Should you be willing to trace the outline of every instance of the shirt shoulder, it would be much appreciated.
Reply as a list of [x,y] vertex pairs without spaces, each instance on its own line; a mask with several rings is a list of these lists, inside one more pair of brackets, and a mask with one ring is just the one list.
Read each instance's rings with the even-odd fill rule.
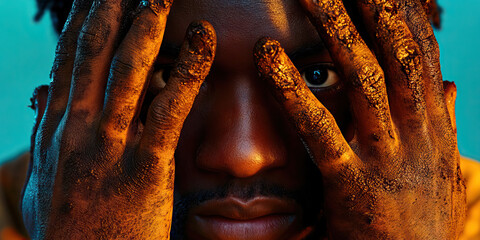
[[462,156],[460,164],[463,175],[465,179],[467,194],[467,217],[463,234],[462,235],[461,240],[476,240],[480,239],[480,162]]
[[[0,167],[0,239],[20,239],[19,233],[26,235],[26,231],[24,227],[20,207],[20,201],[21,195],[26,178],[30,157],[30,153],[23,153],[21,155],[2,163]],[[17,238],[13,236],[17,234]]]

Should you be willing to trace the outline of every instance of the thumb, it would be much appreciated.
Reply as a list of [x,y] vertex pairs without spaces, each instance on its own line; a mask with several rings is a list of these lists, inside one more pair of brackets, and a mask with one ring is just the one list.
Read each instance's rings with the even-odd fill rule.
[[452,126],[456,133],[457,130],[456,125],[455,108],[455,104],[457,92],[457,90],[456,86],[454,82],[447,81],[443,81],[443,83],[445,94],[445,99],[447,104],[447,108],[449,113],[452,124]]

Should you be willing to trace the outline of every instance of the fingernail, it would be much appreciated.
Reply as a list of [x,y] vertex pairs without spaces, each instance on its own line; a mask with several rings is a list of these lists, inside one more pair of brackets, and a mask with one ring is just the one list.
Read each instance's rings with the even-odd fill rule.
[[[278,90],[277,95],[283,99],[288,99],[288,93],[294,92],[298,89],[297,82],[298,79],[302,79],[300,75],[293,64],[285,53],[279,42],[270,38],[266,37],[259,40],[256,44],[254,50],[254,56],[257,69],[261,76],[263,78]],[[301,82],[304,84],[303,79]]]
[[207,21],[198,21],[190,24],[187,30],[184,43],[180,52],[180,54],[174,68],[172,69],[171,76],[191,81],[200,80],[204,80],[209,72],[215,56],[216,46],[216,35],[213,27]]
[[188,47],[190,51],[196,55],[202,56],[205,60],[210,61],[214,57],[216,45],[216,35],[212,25],[206,21],[199,21],[195,22],[192,22],[189,26],[187,30],[186,37],[187,42],[188,40]]

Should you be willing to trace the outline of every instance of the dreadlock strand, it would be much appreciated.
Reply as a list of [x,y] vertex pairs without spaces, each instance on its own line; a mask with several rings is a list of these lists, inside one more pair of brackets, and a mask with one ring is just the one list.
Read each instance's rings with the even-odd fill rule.
[[57,0],[37,0],[37,7],[38,9],[36,14],[34,17],[34,21],[40,21],[43,16],[46,10],[49,9],[53,2]]
[[439,6],[437,2],[437,0],[421,0],[422,3],[424,7],[424,9],[430,20],[432,24],[435,28],[440,29],[441,27],[441,16],[442,10]]

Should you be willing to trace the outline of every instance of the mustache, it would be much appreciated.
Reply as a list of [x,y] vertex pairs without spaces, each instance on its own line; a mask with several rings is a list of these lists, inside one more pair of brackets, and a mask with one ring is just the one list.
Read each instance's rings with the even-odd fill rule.
[[312,192],[305,189],[289,190],[280,185],[261,181],[245,184],[233,181],[213,189],[201,190],[191,193],[180,195],[176,193],[174,199],[174,203],[171,236],[172,239],[183,239],[184,226],[189,212],[191,209],[208,201],[222,199],[228,197],[234,197],[246,201],[248,201],[256,197],[271,197],[292,200],[301,206],[307,207],[306,210],[313,205],[307,200],[317,199]]
[[234,197],[246,201],[250,200],[256,197],[261,196],[283,198],[289,198],[294,200],[298,198],[302,190],[288,190],[284,187],[280,185],[260,181],[243,185],[235,182],[231,182],[214,189],[202,190],[181,196],[176,196],[178,198],[175,204],[189,203],[188,205],[194,204],[197,205],[201,204],[207,201],[221,199],[228,197]]

